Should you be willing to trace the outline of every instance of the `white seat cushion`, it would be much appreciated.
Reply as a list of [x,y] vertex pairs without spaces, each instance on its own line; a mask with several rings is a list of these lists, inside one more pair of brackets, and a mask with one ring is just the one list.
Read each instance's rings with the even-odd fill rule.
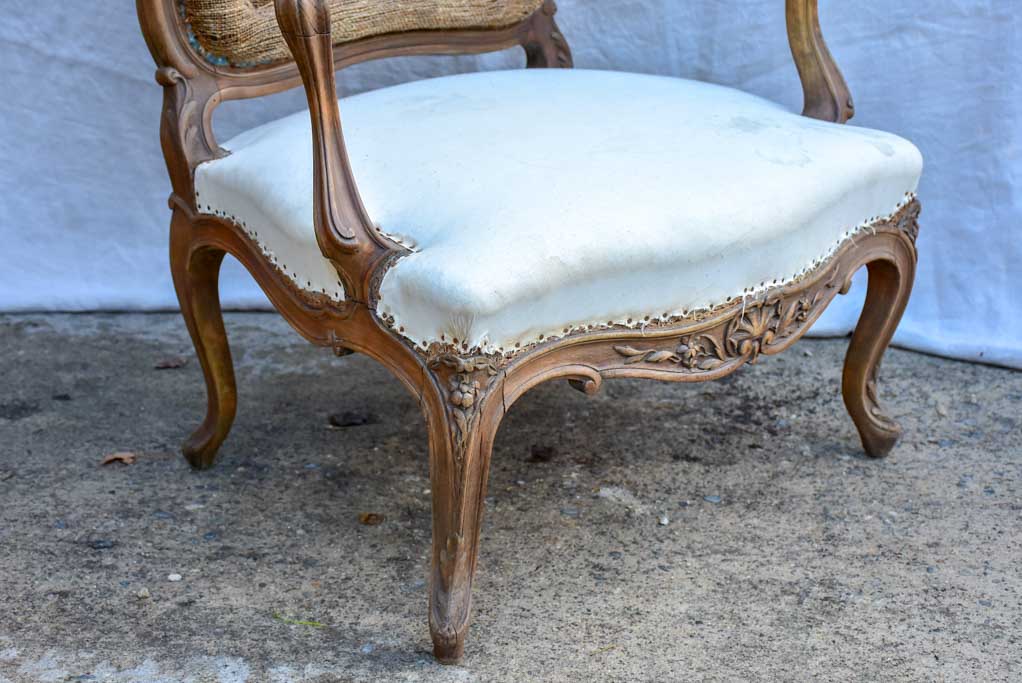
[[[448,343],[485,352],[508,351],[585,326],[639,325],[715,307],[751,291],[797,278],[876,217],[889,215],[917,186],[923,163],[914,145],[892,134],[807,119],[759,97],[702,82],[624,73],[553,69],[478,73],[410,83],[343,99],[341,112],[352,168],[368,213],[383,231],[411,249],[383,278],[378,311],[415,344]],[[301,112],[246,132],[225,144],[231,155],[199,166],[195,179],[201,210],[234,216],[301,287],[343,297],[334,269],[319,253],[312,225],[312,154],[309,114]]]

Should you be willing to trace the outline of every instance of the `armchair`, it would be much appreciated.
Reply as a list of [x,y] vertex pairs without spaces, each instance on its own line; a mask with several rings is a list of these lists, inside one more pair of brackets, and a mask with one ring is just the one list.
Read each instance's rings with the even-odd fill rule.
[[[844,365],[842,395],[868,454],[880,458],[892,449],[900,430],[878,405],[877,368],[907,303],[914,278],[921,157],[911,143],[888,133],[840,126],[854,114],[850,93],[822,38],[816,0],[787,0],[787,29],[806,98],[803,117],[733,89],[678,79],[572,69],[572,54],[555,21],[553,0],[416,0],[395,11],[390,3],[348,3],[341,0],[137,0],[138,15],[164,91],[161,139],[171,181],[170,261],[180,305],[206,378],[207,416],[182,449],[194,468],[210,467],[234,420],[235,379],[217,291],[218,269],[226,253],[241,261],[294,329],[314,344],[370,356],[388,368],[420,401],[428,426],[433,538],[429,623],[438,660],[456,662],[463,654],[493,437],[506,411],[531,387],[558,378],[589,395],[607,378],[638,377],[680,382],[711,381],[794,344],[863,265],[870,271],[867,299]],[[402,85],[337,101],[334,70],[366,60],[401,55],[471,53],[517,46],[526,51],[527,70],[456,76]],[[263,96],[302,85],[310,111],[268,123],[219,146],[212,132],[213,110],[226,100]]]

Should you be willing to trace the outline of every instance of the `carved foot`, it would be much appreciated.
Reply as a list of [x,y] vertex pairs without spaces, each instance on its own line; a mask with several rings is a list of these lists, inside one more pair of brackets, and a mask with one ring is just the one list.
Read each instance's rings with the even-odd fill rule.
[[434,647],[434,656],[441,664],[455,664],[463,657],[471,610],[471,575],[455,578],[456,584],[449,591],[444,585],[444,580],[434,572],[431,591],[429,624]]
[[183,453],[190,464],[197,469],[205,469],[212,466],[219,448],[230,430],[236,411],[236,387],[232,361],[221,312],[218,290],[218,275],[224,252],[213,249],[190,250],[190,221],[180,212],[176,210],[171,229],[171,268],[180,307],[204,373],[207,390],[207,414],[202,424],[183,445]]
[[459,663],[464,654],[464,635],[456,636],[453,633],[449,637],[433,634],[434,642],[434,656],[439,663],[446,665],[453,665]]
[[842,392],[845,404],[858,430],[866,453],[875,458],[884,457],[891,451],[901,435],[901,429],[896,422],[883,412],[878,399],[877,380],[880,362],[907,305],[914,278],[914,252],[910,257],[906,256],[892,260],[874,261],[868,264],[869,282],[865,304],[847,353],[843,375]]
[[182,453],[192,467],[199,470],[209,469],[213,466],[219,449],[229,432],[233,419],[233,410],[228,414],[223,413],[220,409],[211,406],[203,423],[185,442],[182,447]]

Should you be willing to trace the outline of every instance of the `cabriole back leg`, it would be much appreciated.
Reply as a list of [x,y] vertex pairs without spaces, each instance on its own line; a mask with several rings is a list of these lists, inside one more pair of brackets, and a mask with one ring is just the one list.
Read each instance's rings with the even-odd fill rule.
[[845,404],[858,430],[866,453],[872,457],[884,457],[891,451],[901,434],[901,427],[882,411],[878,401],[877,381],[881,359],[893,336],[908,302],[914,279],[914,257],[894,260],[879,260],[868,263],[868,290],[863,310],[849,346],[843,372],[842,391]]
[[198,469],[206,469],[212,466],[219,448],[230,430],[236,411],[236,387],[232,360],[223,321],[218,289],[219,271],[225,252],[215,247],[205,246],[195,248],[192,242],[192,227],[189,218],[180,210],[175,210],[171,227],[171,269],[180,307],[204,373],[207,390],[207,413],[204,421],[183,445],[183,453],[191,465]]

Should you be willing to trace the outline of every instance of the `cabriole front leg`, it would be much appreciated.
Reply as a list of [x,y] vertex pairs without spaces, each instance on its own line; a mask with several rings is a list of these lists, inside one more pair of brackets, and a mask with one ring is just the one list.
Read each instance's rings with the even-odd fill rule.
[[472,586],[478,554],[480,530],[493,440],[503,414],[503,402],[500,395],[500,373],[490,359],[447,356],[431,362],[439,390],[437,405],[427,408],[429,422],[433,525],[432,567],[430,593],[429,623],[436,657],[441,663],[456,663],[462,656],[470,619]]

